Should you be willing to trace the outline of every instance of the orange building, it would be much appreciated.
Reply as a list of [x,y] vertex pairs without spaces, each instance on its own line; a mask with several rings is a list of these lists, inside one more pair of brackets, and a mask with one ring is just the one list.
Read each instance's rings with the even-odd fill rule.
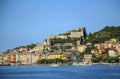
[[11,56],[11,62],[14,62],[12,63],[16,62],[16,56],[17,55],[13,54]]

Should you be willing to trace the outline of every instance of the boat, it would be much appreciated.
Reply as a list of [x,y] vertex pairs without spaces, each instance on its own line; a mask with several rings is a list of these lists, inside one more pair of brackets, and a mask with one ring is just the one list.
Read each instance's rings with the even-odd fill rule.
[[90,62],[83,62],[79,63],[79,66],[91,66],[93,64]]
[[12,66],[9,64],[0,64],[0,66]]
[[59,64],[54,63],[49,65],[52,67],[56,67],[61,65]]
[[74,63],[71,65],[77,66],[80,64],[76,62],[72,62]]
[[73,62],[73,65],[76,66],[91,66],[93,64],[90,62],[82,62],[76,63],[78,62]]

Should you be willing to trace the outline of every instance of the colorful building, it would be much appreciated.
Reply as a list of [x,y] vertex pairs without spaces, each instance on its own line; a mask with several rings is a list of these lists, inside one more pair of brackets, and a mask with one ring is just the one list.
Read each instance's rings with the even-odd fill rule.
[[78,46],[78,51],[82,53],[86,51],[85,50],[86,46],[81,44],[81,45]]

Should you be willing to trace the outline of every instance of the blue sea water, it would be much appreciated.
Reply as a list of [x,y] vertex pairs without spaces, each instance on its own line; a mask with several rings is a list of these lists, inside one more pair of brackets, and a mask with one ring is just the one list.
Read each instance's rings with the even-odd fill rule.
[[0,66],[0,79],[120,79],[120,66],[115,65],[117,66],[103,65],[95,65],[91,66],[64,66],[52,67],[48,66]]

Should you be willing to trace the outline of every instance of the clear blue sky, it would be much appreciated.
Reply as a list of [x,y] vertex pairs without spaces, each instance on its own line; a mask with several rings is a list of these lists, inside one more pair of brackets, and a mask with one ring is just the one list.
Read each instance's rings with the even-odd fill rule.
[[108,25],[112,26],[113,25],[117,26],[120,25],[120,0],[0,0],[0,52],[9,49],[14,48],[18,46],[26,45],[31,43],[42,42],[43,42],[44,39],[51,35],[55,35],[78,27],[86,27],[88,33],[97,31],[103,28]]

